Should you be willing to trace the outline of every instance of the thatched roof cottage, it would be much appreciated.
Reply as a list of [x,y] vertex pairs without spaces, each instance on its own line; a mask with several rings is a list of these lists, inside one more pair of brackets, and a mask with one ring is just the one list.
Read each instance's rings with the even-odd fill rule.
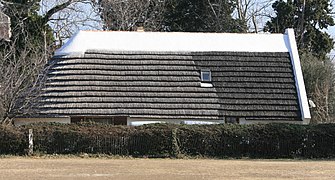
[[277,122],[284,122],[305,124],[309,123],[310,115],[300,63],[293,29],[288,29],[285,34],[239,34],[217,33],[147,32],[115,32],[81,31],[71,38],[63,47],[56,51],[55,56],[49,61],[50,67],[47,73],[47,79],[32,113],[15,119],[15,124],[22,124],[41,121],[46,122],[61,122],[66,123],[84,121],[97,121],[114,124],[136,125],[157,122],[167,122],[192,124],[227,123],[239,123],[243,124]]

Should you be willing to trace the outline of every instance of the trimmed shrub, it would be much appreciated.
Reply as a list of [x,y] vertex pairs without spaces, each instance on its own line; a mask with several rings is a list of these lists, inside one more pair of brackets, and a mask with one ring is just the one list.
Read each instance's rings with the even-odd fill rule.
[[16,127],[0,127],[0,154],[23,154],[28,146],[28,130],[33,128],[34,138],[34,151],[42,153],[55,154],[100,153],[117,155],[136,156],[163,157],[198,156],[214,157],[218,158],[231,157],[272,158],[335,158],[335,124],[309,125],[279,124],[233,125],[232,124],[214,125],[187,125],[165,124],[153,124],[136,127],[122,126],[116,126],[101,124],[84,123],[86,124],[34,124],[26,126]]
[[25,136],[23,132],[19,131],[17,128],[9,126],[4,126],[0,125],[0,154],[14,154],[19,155],[24,153],[25,152],[25,148],[28,148],[28,142],[27,138],[23,137]]

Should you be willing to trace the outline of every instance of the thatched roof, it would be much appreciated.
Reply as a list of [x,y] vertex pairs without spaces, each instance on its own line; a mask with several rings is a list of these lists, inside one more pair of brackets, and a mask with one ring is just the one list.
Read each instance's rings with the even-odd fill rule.
[[[176,53],[166,52],[120,52],[96,51],[90,50],[83,55],[73,56],[64,56],[54,57],[50,62],[50,67],[47,73],[48,77],[40,98],[35,105],[34,116],[43,117],[78,116],[113,116],[120,115],[134,117],[174,119],[197,119],[222,120],[224,116],[234,116],[255,120],[301,120],[301,116],[293,72],[289,53],[282,52],[266,53],[244,52],[180,52]],[[200,69],[209,69],[212,73],[212,88],[205,88],[201,87]]]
[[204,68],[212,70],[212,81],[220,100],[221,115],[226,116],[245,117],[246,119],[261,120],[277,119],[284,120],[298,120],[301,116],[293,72],[289,53],[275,52],[277,53],[245,53],[237,52],[210,53],[195,53],[194,60],[198,68]]

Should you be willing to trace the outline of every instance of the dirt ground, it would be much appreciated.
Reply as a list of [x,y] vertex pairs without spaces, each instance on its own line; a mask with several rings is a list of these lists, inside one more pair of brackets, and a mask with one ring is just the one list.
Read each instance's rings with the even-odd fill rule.
[[165,179],[171,179],[175,180],[182,179],[189,179],[193,180],[200,179],[311,179],[315,180],[330,179],[335,179],[335,161],[313,161],[291,160],[220,160],[198,159],[130,159],[76,158],[32,158],[13,157],[9,158],[0,158],[0,179],[16,179],[20,180],[35,179],[128,179],[152,179],[156,180]]

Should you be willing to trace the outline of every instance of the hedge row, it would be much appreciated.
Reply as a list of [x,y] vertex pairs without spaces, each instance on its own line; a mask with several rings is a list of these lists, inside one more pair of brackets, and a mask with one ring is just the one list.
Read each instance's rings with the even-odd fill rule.
[[0,124],[0,154],[23,154],[24,152],[25,147],[28,147],[28,144],[24,135],[24,133],[15,128],[6,126],[1,126]]
[[101,124],[35,124],[31,125],[18,127],[0,127],[0,154],[23,154],[27,152],[28,142],[28,129],[33,129],[34,135],[34,152],[53,154],[99,153],[136,156],[173,157],[184,156],[202,156],[222,158],[227,157],[275,158],[335,158],[335,124],[309,125],[278,124],[238,125],[186,125],[164,124],[145,125],[137,127],[121,126],[113,126]]

